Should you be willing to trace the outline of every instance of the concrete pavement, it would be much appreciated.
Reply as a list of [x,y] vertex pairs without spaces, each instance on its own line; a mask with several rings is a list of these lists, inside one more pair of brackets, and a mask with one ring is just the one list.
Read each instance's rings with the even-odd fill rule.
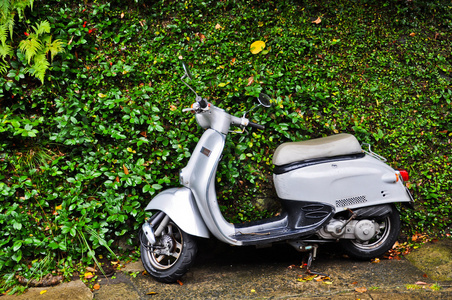
[[[170,299],[346,299],[452,299],[452,274],[448,264],[452,262],[452,240],[446,240],[433,244],[429,243],[418,249],[410,259],[392,260],[381,259],[378,263],[355,261],[343,256],[336,245],[320,245],[318,259],[313,263],[313,270],[327,274],[330,279],[311,278],[306,275],[304,270],[299,268],[301,255],[287,245],[279,245],[265,249],[255,249],[251,247],[229,247],[218,242],[206,241],[201,243],[197,261],[190,271],[184,276],[179,284],[163,284],[157,282],[147,275],[143,275],[144,270],[140,262],[130,263],[112,278],[99,280],[100,289],[91,291],[79,280],[47,288],[31,288],[25,294],[18,296],[3,296],[1,300],[41,299],[45,300],[72,299],[121,300]],[[415,256],[426,248],[427,255]],[[440,272],[441,280],[434,279]],[[422,268],[422,261],[429,266]],[[42,289],[47,291],[41,294]]]

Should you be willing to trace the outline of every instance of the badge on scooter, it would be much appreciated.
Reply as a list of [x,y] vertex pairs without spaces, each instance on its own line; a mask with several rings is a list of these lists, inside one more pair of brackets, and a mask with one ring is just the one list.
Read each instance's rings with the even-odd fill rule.
[[210,157],[211,152],[212,151],[204,147],[202,147],[201,152],[203,154],[207,156],[208,157]]

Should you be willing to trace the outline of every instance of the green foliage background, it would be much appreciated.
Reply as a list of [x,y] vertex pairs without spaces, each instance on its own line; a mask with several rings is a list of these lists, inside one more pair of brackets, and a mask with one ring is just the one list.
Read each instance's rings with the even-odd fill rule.
[[[24,54],[19,51],[6,59],[7,69],[0,78],[0,236],[0,268],[5,289],[15,273],[30,277],[55,269],[67,276],[75,269],[78,261],[88,263],[99,246],[114,246],[117,238],[126,237],[132,245],[145,215],[143,209],[153,196],[162,189],[178,185],[178,172],[185,164],[201,132],[191,115],[180,112],[194,101],[193,95],[181,82],[180,56],[191,65],[196,91],[218,106],[240,114],[252,107],[255,95],[264,90],[276,101],[271,109],[253,111],[253,120],[265,125],[267,130],[231,136],[219,170],[218,187],[222,209],[231,221],[244,221],[272,215],[272,209],[258,209],[254,200],[262,189],[271,194],[271,155],[279,143],[329,135],[340,132],[354,133],[361,142],[372,144],[374,151],[386,157],[393,168],[406,168],[411,175],[410,186],[416,201],[416,210],[403,211],[406,232],[450,233],[452,170],[451,60],[452,4],[448,1],[211,1],[188,0],[184,1],[100,1],[82,4],[78,1],[34,1],[33,10],[25,10],[25,19],[15,24],[13,42],[18,43],[33,24],[49,20],[53,40],[61,40],[65,51],[54,57],[44,77],[44,84],[29,75]],[[250,54],[250,44],[258,40],[266,41],[266,48],[257,55]]]

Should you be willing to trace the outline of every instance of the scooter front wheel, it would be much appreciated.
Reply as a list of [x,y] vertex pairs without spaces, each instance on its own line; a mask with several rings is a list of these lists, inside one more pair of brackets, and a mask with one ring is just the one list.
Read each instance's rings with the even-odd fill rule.
[[391,213],[385,217],[373,220],[380,226],[380,232],[374,237],[371,240],[363,242],[358,240],[351,240],[345,239],[341,240],[341,244],[346,254],[353,258],[364,260],[375,258],[382,255],[392,248],[397,240],[400,230],[401,223],[399,214],[396,208],[394,206]]
[[175,282],[179,279],[187,272],[194,262],[197,251],[197,245],[194,237],[181,230],[173,221],[167,217],[153,227],[156,229],[155,243],[151,245],[143,235],[141,238],[142,242],[140,247],[142,263],[146,270],[152,277],[158,281],[166,283],[171,283]]

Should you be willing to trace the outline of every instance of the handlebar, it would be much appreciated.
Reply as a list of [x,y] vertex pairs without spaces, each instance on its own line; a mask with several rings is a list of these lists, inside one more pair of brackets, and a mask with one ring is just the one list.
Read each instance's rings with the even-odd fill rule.
[[[196,102],[194,102],[190,108],[186,108],[181,111],[185,112],[189,112],[202,115],[206,112],[211,111],[204,117],[210,120],[212,118],[218,120],[222,120],[219,122],[225,122],[230,123],[227,125],[242,127],[251,127],[262,130],[265,129],[265,126],[249,121],[245,116],[241,117],[238,117],[231,115],[223,110],[216,107],[207,102],[207,100],[197,96]],[[208,128],[204,126],[209,126],[214,123],[212,123],[209,121],[203,125],[200,124],[201,120],[197,120],[201,127]],[[220,128],[225,128],[224,125],[220,125]],[[215,123],[217,125],[220,123]]]
[[249,122],[248,125],[249,126],[257,129],[264,130],[265,128],[265,126],[263,125],[258,124],[253,122]]

